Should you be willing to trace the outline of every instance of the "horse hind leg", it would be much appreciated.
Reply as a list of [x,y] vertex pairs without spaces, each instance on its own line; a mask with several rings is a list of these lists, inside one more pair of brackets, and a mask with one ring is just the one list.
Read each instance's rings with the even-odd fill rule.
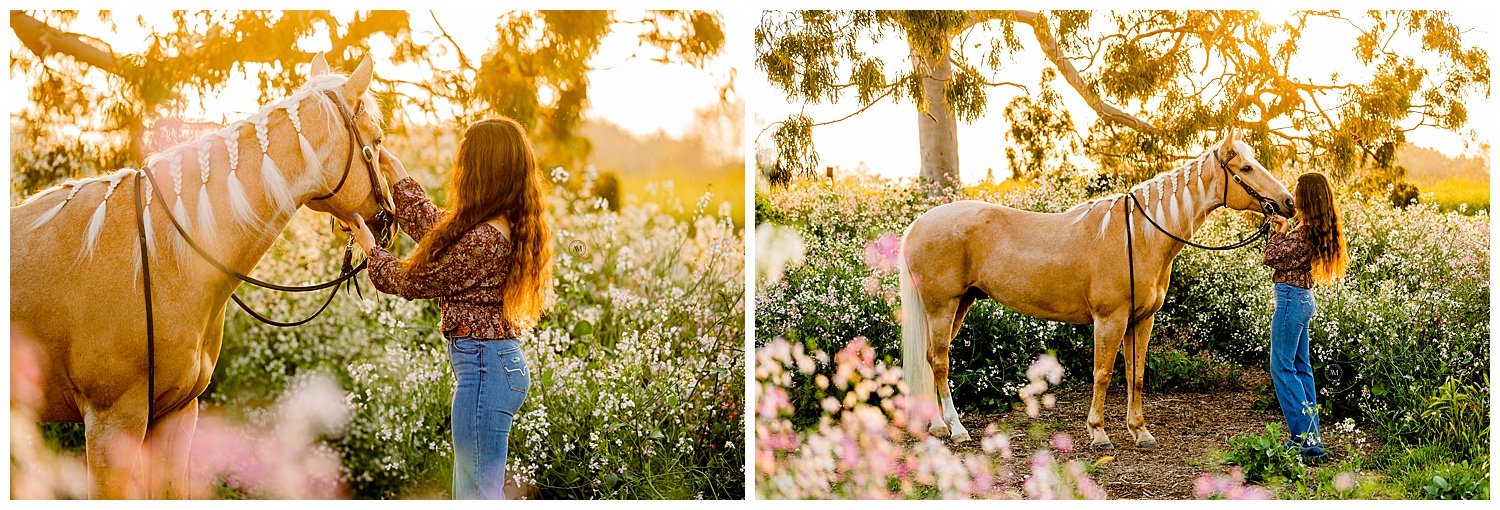
[[956,442],[962,442],[970,440],[970,434],[962,425],[953,400],[949,383],[951,341],[961,317],[958,313],[961,307],[966,310],[968,306],[962,306],[961,299],[953,299],[940,304],[938,308],[928,310],[929,331],[931,336],[928,353],[928,360],[932,368],[934,385],[942,408],[942,416],[940,420],[933,420],[928,429],[934,435],[940,437],[949,437]]
[[1092,398],[1087,423],[1092,446],[1098,449],[1110,449],[1114,447],[1106,431],[1103,411],[1116,357],[1124,337],[1128,332],[1126,316],[1122,314],[1117,317],[1104,317],[1096,320],[1094,332],[1094,360]]

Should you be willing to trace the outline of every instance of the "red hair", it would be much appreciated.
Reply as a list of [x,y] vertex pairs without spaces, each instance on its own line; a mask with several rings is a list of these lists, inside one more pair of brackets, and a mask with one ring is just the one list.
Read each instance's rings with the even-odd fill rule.
[[1317,284],[1324,285],[1344,276],[1348,265],[1347,249],[1337,202],[1326,177],[1320,173],[1310,172],[1299,176],[1296,188],[1295,206],[1302,218],[1301,225],[1308,230],[1309,242],[1312,250],[1311,263],[1312,277]]
[[503,215],[509,222],[512,260],[503,291],[504,315],[517,328],[526,329],[536,325],[542,312],[544,297],[551,285],[551,230],[544,217],[542,182],[533,148],[522,127],[514,120],[504,117],[479,121],[468,128],[456,154],[448,202],[450,212],[421,239],[418,248],[407,264],[406,270],[426,264],[481,223]]

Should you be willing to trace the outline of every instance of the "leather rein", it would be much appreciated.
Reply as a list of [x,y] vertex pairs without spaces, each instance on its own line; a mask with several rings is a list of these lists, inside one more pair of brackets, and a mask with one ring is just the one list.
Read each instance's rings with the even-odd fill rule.
[[[311,292],[332,288],[319,308],[309,316],[299,320],[284,322],[272,320],[254,311],[232,292],[230,297],[240,308],[259,321],[277,327],[291,327],[307,323],[321,314],[336,296],[339,286],[347,282],[359,293],[356,276],[367,267],[367,261],[362,261],[356,266],[352,265],[353,237],[346,243],[339,277],[327,282],[302,286],[274,284],[234,270],[210,254],[196,242],[174,215],[166,214],[175,230],[200,257],[220,271],[250,285],[277,291],[298,293]],[[346,183],[353,166],[355,147],[359,146],[363,160],[379,210],[373,219],[385,220],[386,227],[377,234],[376,243],[381,246],[389,246],[394,230],[390,224],[389,198],[379,184],[379,176],[375,164],[376,146],[380,145],[380,138],[375,139],[375,145],[366,144],[357,127],[357,117],[365,113],[363,100],[359,102],[352,114],[333,90],[323,91],[336,106],[350,139],[342,176],[330,192],[309,200],[319,201],[334,197]],[[154,370],[155,366],[155,342],[150,260],[144,223],[142,175],[151,182],[155,198],[161,203],[166,204],[153,175],[143,169],[135,174],[135,206],[138,240],[140,248],[145,302],[148,364],[148,424],[155,416]]]

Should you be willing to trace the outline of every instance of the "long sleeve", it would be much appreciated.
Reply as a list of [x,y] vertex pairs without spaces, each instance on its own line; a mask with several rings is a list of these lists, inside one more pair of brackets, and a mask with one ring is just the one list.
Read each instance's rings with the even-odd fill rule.
[[1310,262],[1310,251],[1306,237],[1299,229],[1286,233],[1270,232],[1267,241],[1262,263],[1277,270],[1293,270],[1307,267]]
[[392,188],[396,222],[404,232],[414,240],[420,241],[426,234],[446,213],[436,207],[427,194],[425,189],[410,176],[395,183]]
[[398,295],[406,299],[426,299],[452,296],[473,288],[486,278],[496,268],[495,259],[506,254],[509,245],[496,246],[481,239],[471,232],[446,249],[435,259],[406,273],[400,260],[386,250],[378,247],[371,251],[369,259],[369,273],[371,281],[378,291]]

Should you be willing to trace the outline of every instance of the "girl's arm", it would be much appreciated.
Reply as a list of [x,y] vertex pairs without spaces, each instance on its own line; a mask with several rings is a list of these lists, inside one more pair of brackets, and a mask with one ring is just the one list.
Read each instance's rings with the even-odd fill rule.
[[1262,263],[1275,269],[1282,270],[1292,269],[1300,267],[1306,263],[1309,257],[1309,247],[1305,238],[1300,231],[1288,233],[1272,231],[1268,235],[1266,247]]
[[392,189],[392,197],[395,207],[393,213],[398,226],[415,240],[420,241],[425,235],[442,217],[445,213],[434,205],[423,187],[408,175],[402,162],[382,146],[380,152],[381,168],[386,171],[393,182]]
[[423,239],[428,231],[447,213],[437,208],[427,194],[425,189],[411,177],[407,176],[393,185],[392,192],[395,208],[393,212],[398,226],[414,240],[419,241]]
[[407,268],[399,259],[383,248],[375,247],[370,250],[369,261],[369,277],[375,288],[384,293],[398,295],[406,299],[429,299],[453,295],[472,288],[485,278],[496,267],[495,258],[509,256],[509,243],[503,243],[499,246],[482,241],[471,232],[439,254],[437,258],[420,267]]

